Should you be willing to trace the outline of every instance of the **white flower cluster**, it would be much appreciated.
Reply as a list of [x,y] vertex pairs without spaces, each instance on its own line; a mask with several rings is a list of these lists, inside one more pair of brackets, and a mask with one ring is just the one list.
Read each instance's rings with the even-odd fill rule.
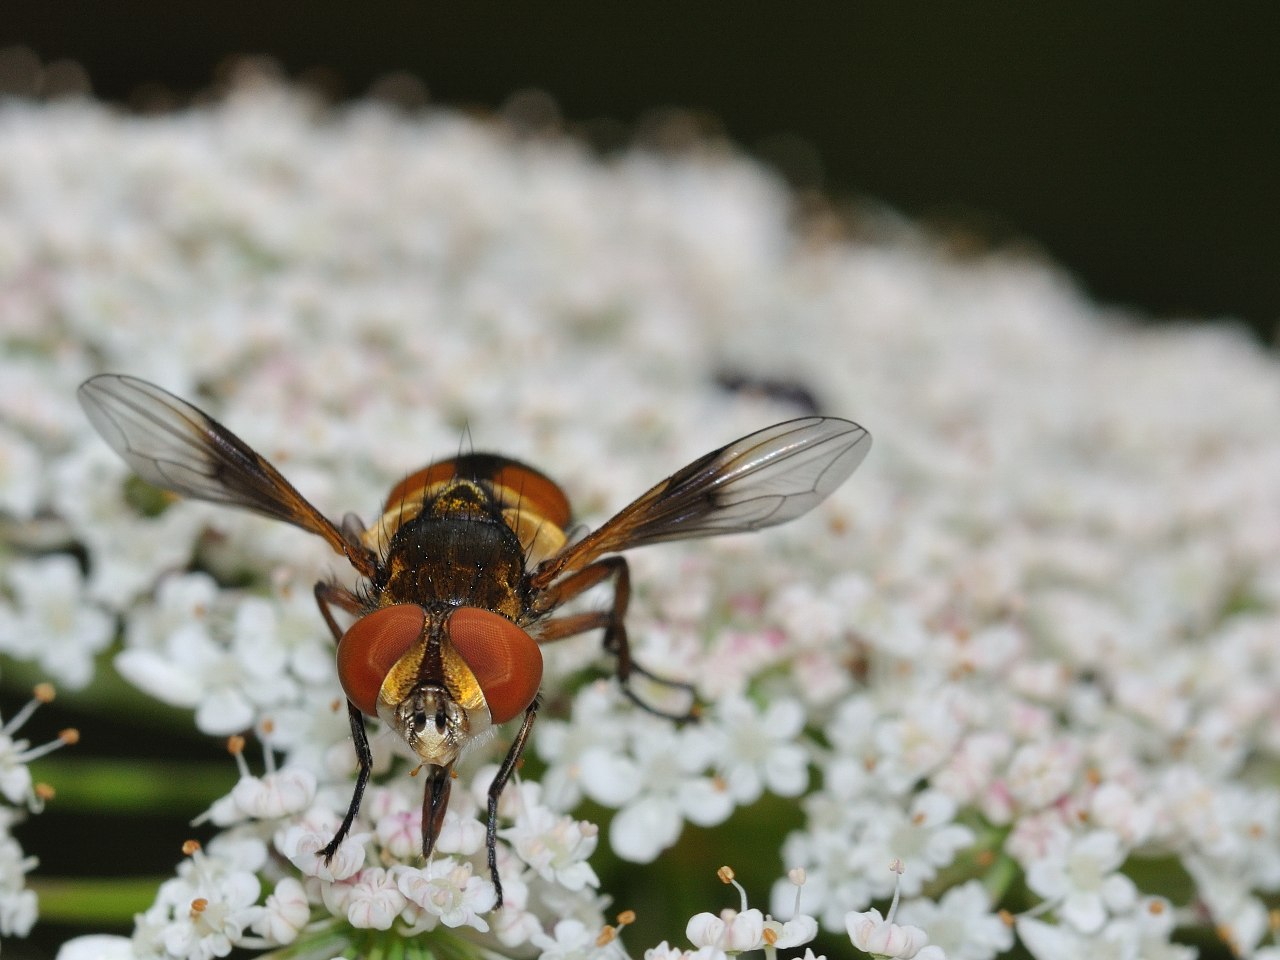
[[[601,931],[606,898],[591,864],[598,828],[573,816],[584,799],[612,810],[606,842],[624,860],[657,860],[689,823],[732,831],[734,811],[770,793],[799,803],[805,821],[787,837],[751,837],[752,853],[807,867],[806,908],[821,926],[873,951],[920,949],[984,960],[1020,944],[1035,956],[1187,957],[1177,927],[1213,928],[1243,957],[1275,951],[1266,907],[1280,890],[1280,437],[1280,364],[1231,329],[1143,328],[1100,311],[1044,265],[1011,257],[959,258],[913,234],[857,243],[794,232],[787,192],[758,168],[721,149],[674,157],[635,150],[602,162],[568,139],[520,139],[501,126],[443,112],[406,116],[372,103],[324,113],[296,93],[256,85],[202,111],[127,120],[87,102],[0,106],[0,655],[31,662],[71,689],[91,682],[94,659],[124,624],[114,668],[142,691],[188,709],[209,735],[254,729],[282,768],[248,778],[208,814],[224,832],[185,861],[126,944],[78,943],[99,955],[177,958],[308,943],[340,953],[379,935],[454,938],[450,946],[577,959],[619,952]],[[351,837],[328,866],[315,857],[346,808],[354,765],[328,637],[310,597],[317,578],[349,575],[320,541],[249,515],[155,497],[92,434],[74,400],[77,383],[101,370],[134,373],[193,400],[254,445],[329,515],[376,513],[380,494],[411,470],[468,442],[533,463],[563,483],[582,521],[598,521],[677,467],[753,429],[804,412],[769,381],[794,382],[877,437],[867,464],[812,517],[761,535],[635,552],[628,626],[637,660],[661,675],[697,683],[704,721],[678,728],[629,705],[611,682],[580,682],[609,672],[594,637],[548,645],[542,714],[529,753],[546,772],[511,782],[502,806],[498,852],[507,905],[497,914],[484,860],[483,799],[503,738],[474,751],[431,864],[418,861],[420,792],[387,737],[374,736],[375,778]],[[738,953],[749,939],[702,924],[694,946]],[[879,912],[898,881],[903,901],[892,921]],[[778,884],[772,913],[788,917],[790,887]],[[725,373],[759,389],[724,389]],[[904,860],[900,882],[882,867]]]
[[38,747],[16,736],[39,706],[54,698],[53,686],[41,683],[28,703],[6,721],[0,718],[0,937],[26,936],[37,919],[37,895],[26,886],[26,876],[39,864],[35,857],[26,855],[11,830],[23,820],[28,812],[40,812],[48,793],[47,787],[34,783],[29,766],[32,761],[64,745],[76,742],[78,736],[75,730],[66,730],[56,739]]

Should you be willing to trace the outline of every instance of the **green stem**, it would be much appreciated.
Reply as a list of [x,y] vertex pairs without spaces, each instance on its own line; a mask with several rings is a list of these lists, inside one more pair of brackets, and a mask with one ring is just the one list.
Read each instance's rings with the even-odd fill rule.
[[52,785],[56,793],[54,801],[59,809],[71,812],[89,810],[96,814],[170,812],[176,809],[202,808],[229,791],[237,779],[236,767],[228,760],[224,763],[207,763],[89,758],[65,752],[31,763],[34,780]]
[[39,899],[41,921],[81,925],[118,925],[131,923],[135,914],[144,911],[154,902],[157,889],[164,878],[71,879],[35,876],[30,879],[30,886]]

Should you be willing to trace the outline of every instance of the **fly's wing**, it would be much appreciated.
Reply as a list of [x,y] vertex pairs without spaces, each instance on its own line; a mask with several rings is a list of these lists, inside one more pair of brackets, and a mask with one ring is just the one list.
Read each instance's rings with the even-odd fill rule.
[[532,587],[541,590],[560,577],[578,570],[601,556],[656,542],[750,531],[787,522],[812,509],[853,473],[871,447],[871,435],[856,423],[838,418],[809,417],[780,423],[744,437],[698,459],[648,491],[591,534],[542,564],[532,577]]
[[230,431],[197,408],[149,382],[125,375],[103,374],[83,382],[77,396],[92,426],[141,478],[155,486],[196,499],[248,509],[294,525],[324,538],[337,551],[345,555],[363,576],[372,576],[375,564],[368,551],[345,538],[338,528],[309,503],[271,464]]

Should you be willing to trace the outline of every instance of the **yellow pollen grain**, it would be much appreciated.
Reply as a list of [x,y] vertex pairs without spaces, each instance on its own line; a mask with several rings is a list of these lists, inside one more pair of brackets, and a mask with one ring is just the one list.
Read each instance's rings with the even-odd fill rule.
[[36,700],[42,704],[46,704],[53,701],[56,696],[56,689],[52,683],[43,682],[36,685],[33,689],[33,695]]
[[41,801],[48,801],[53,799],[55,795],[55,789],[50,785],[46,783],[36,783],[33,788],[35,794]]
[[1015,917],[1008,909],[1001,909],[997,915],[1004,925],[1009,928],[1013,928],[1015,923]]
[[735,878],[735,874],[732,868],[726,865],[720,868],[717,872],[717,877],[725,884],[730,884]]
[[192,839],[187,839],[182,845],[182,851],[185,856],[190,856],[201,849],[199,841]]
[[762,935],[762,939],[764,940],[765,944],[771,947],[775,945],[778,939],[778,935],[776,931],[769,928],[764,928]]
[[617,932],[613,926],[605,925],[596,939],[595,944],[598,947],[603,947],[609,944],[616,938]]
[[240,735],[233,735],[227,739],[226,746],[228,752],[234,756],[240,755],[243,751],[245,746],[245,738]]
[[63,744],[72,745],[78,743],[80,736],[79,731],[75,728],[67,728],[59,732],[58,738]]
[[195,898],[191,903],[191,913],[192,917],[197,917],[207,909],[208,905],[208,900],[205,898]]
[[623,927],[634,923],[636,919],[636,915],[635,911],[628,909],[620,912],[616,917],[616,921],[619,927]]

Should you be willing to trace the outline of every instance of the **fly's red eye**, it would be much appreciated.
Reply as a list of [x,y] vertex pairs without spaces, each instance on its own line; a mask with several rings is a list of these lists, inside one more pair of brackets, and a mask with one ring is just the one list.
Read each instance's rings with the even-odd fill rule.
[[355,622],[342,637],[337,650],[337,666],[340,682],[349,700],[366,715],[376,716],[378,696],[385,678],[395,664],[421,638],[425,616],[423,608],[415,604],[398,604],[377,610]]
[[452,614],[448,623],[450,641],[475,676],[488,706],[493,724],[500,724],[522,713],[534,699],[540,686],[543,664],[541,653],[537,643],[524,631],[501,615],[480,608],[461,607]]

